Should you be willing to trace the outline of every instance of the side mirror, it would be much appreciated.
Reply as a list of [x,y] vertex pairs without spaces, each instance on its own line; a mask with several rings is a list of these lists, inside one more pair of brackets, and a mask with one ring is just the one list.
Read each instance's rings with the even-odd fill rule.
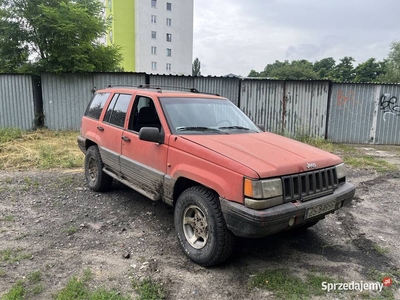
[[139,132],[139,139],[145,141],[157,143],[162,144],[164,141],[164,134],[162,133],[160,133],[159,129],[155,127],[142,127]]

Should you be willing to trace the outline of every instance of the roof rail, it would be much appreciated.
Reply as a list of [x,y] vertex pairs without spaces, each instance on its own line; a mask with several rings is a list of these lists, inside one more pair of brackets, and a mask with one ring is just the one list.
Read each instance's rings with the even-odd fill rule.
[[221,96],[219,94],[215,93],[201,92],[197,89],[192,87],[192,88],[177,86],[162,85],[142,84],[135,86],[137,85],[123,84],[110,84],[109,83],[108,88],[117,87],[130,87],[135,88],[150,89],[154,89],[158,90],[162,93],[162,88],[171,88],[179,90],[186,90],[192,93],[197,93],[208,94],[217,96]]
[[208,94],[217,96],[221,96],[219,94],[215,93],[200,92],[198,89],[192,87],[192,88],[178,86],[160,85],[142,84],[137,86],[139,88],[141,88],[156,89],[161,91],[161,88],[171,88],[181,90],[186,90],[192,93],[197,93]]

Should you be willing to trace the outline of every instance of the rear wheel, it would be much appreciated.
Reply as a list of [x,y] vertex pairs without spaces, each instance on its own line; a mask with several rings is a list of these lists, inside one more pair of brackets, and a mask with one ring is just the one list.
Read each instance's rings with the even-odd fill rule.
[[210,266],[215,265],[224,261],[229,257],[233,249],[235,237],[228,229],[221,211],[218,196],[216,193],[204,187],[196,186],[188,189],[182,193],[178,199],[175,207],[174,220],[176,230],[179,242],[186,255],[193,261],[203,266]]
[[103,163],[97,146],[91,146],[87,149],[86,153],[84,165],[85,171],[85,175],[89,188],[96,192],[105,191],[111,187],[112,183],[112,177],[103,172]]

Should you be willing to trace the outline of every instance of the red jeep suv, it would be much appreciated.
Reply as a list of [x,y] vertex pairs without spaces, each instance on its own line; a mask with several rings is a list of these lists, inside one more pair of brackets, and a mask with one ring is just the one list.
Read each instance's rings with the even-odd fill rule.
[[191,260],[203,266],[215,265],[227,259],[234,246],[234,237],[261,237],[290,229],[310,226],[352,201],[356,188],[346,181],[346,170],[342,160],[335,155],[285,137],[262,131],[237,107],[227,99],[216,95],[202,94],[195,90],[184,92],[158,89],[121,87],[116,86],[96,91],[82,119],[81,131],[78,140],[79,147],[85,154],[84,169],[89,187],[95,191],[106,191],[111,185],[114,178],[154,201],[161,200],[174,207],[174,220],[177,237],[184,252]]

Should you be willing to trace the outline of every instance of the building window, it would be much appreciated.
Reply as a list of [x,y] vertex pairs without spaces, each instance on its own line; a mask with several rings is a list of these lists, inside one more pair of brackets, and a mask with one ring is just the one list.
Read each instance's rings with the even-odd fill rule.
[[112,0],[108,0],[108,6],[110,13],[112,10]]
[[151,23],[155,23],[153,24],[157,23],[157,16],[155,15],[151,15]]
[[157,62],[153,62],[155,61],[151,62],[151,69],[153,70],[157,70]]
[[172,42],[172,34],[167,33],[166,36],[166,41],[168,42]]
[[172,24],[172,19],[171,18],[167,18],[166,21],[166,26],[169,26],[169,28]]
[[151,46],[151,53],[152,55],[156,55],[157,53],[157,47],[153,46]]
[[171,71],[171,63],[166,63],[166,69],[167,71]]
[[167,11],[171,11],[172,9],[172,3],[168,2],[167,1],[166,6]]
[[157,32],[155,31],[151,31],[151,37],[152,39],[156,39],[157,35]]
[[168,48],[166,50],[166,55],[169,57],[173,56],[172,55],[172,49]]
[[157,0],[151,0],[151,7],[156,8],[157,6]]

